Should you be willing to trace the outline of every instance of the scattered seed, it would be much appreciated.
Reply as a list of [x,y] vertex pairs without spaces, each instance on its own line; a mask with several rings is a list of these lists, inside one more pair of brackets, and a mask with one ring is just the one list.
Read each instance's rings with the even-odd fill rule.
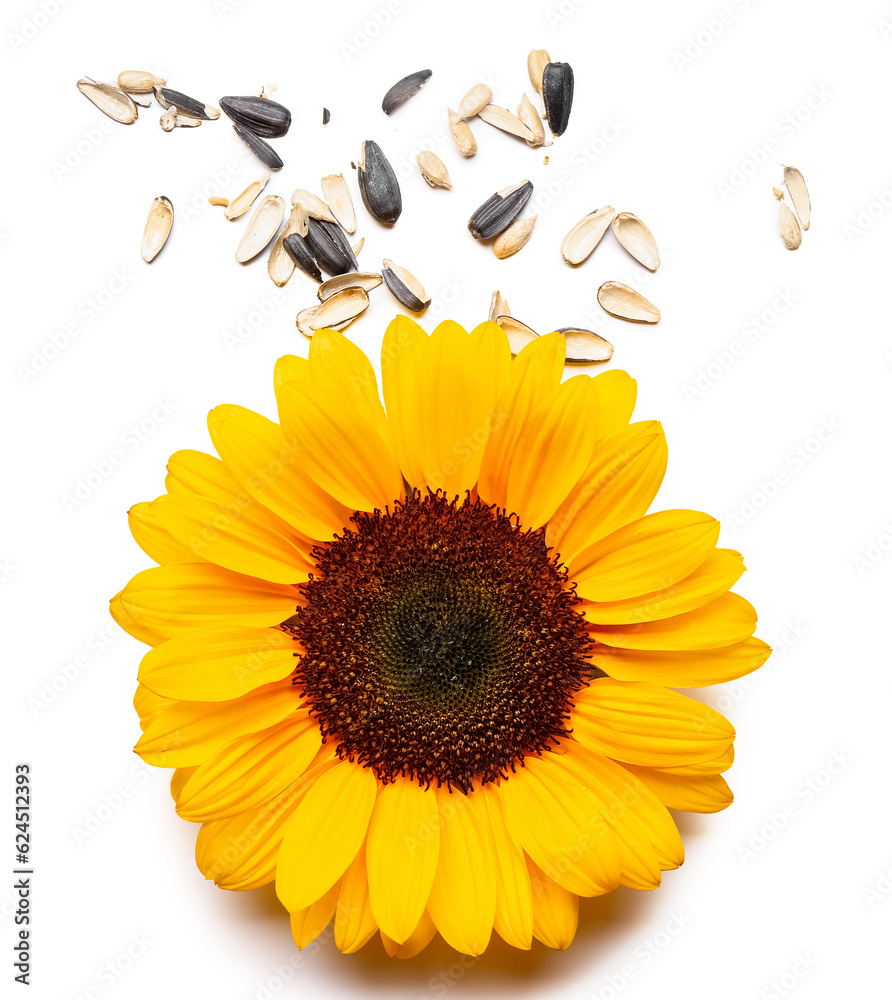
[[633,322],[646,323],[657,323],[660,319],[660,311],[638,292],[626,285],[615,281],[608,281],[601,285],[598,291],[597,296],[599,303],[605,311],[618,318]]
[[492,295],[488,317],[490,321],[495,322],[499,316],[510,317],[510,309],[507,301],[502,296],[500,291],[496,290]]
[[457,149],[462,156],[467,157],[473,156],[477,150],[476,140],[469,126],[454,110],[448,109],[449,126],[452,137]]
[[322,122],[323,126],[327,126],[330,120],[330,113],[329,109],[324,107],[322,117]]
[[503,330],[507,337],[512,355],[517,355],[525,347],[537,339],[539,335],[530,327],[509,315],[501,315],[496,317],[495,321]]
[[794,167],[784,166],[784,181],[789,193],[803,230],[808,230],[810,226],[810,199],[804,178],[800,170]]
[[336,174],[323,177],[321,183],[323,195],[327,204],[330,208],[335,220],[350,234],[354,233],[356,229],[356,220],[354,208],[349,189],[343,174]]
[[650,230],[637,216],[628,212],[620,212],[612,221],[613,230],[619,242],[630,255],[651,271],[656,271],[660,264],[660,256],[656,242]]
[[388,90],[382,101],[382,109],[388,116],[418,92],[432,75],[432,71],[428,69],[415,72],[401,79]]
[[300,203],[310,217],[334,223],[337,221],[329,206],[319,197],[306,189],[298,188],[291,194],[291,203],[294,207]]
[[543,165],[548,165],[549,161],[549,157],[550,156],[546,155],[543,158]]
[[77,86],[81,93],[86,97],[101,111],[109,117],[121,123],[129,124],[136,120],[138,116],[137,108],[132,98],[121,90],[108,84],[98,82],[88,77],[84,77],[78,81]]
[[244,263],[252,259],[269,245],[277,233],[285,211],[285,203],[281,197],[274,195],[265,197],[258,205],[245,230],[239,243],[236,253],[237,262]]
[[478,117],[487,123],[501,130],[525,140],[532,145],[534,139],[533,132],[516,116],[512,114],[506,109],[497,105],[489,104],[479,112]]
[[317,288],[317,294],[321,302],[326,300],[345,288],[352,287],[361,287],[367,292],[381,285],[383,279],[381,274],[372,272],[360,272],[354,271],[335,276],[325,281]]
[[318,309],[318,305],[314,305],[301,310],[297,315],[296,320],[296,325],[299,331],[306,337],[311,338],[314,332],[314,328],[310,326],[310,322]]
[[524,247],[530,238],[538,215],[522,219],[516,219],[493,241],[493,250],[497,258],[504,259],[516,253]]
[[545,142],[545,130],[540,115],[526,94],[524,94],[521,103],[518,107],[518,119],[529,129],[533,137],[529,144],[534,148],[542,146]]
[[172,227],[174,211],[171,201],[166,196],[159,196],[152,202],[143,235],[141,249],[142,259],[148,263],[154,260],[165,244],[169,236]]
[[236,122],[232,126],[235,132],[262,163],[271,170],[278,170],[284,165],[280,156],[268,143],[250,130]]
[[492,100],[492,90],[488,85],[481,83],[472,87],[462,99],[458,107],[458,118],[465,119],[477,116]]
[[776,187],[772,188],[773,193],[777,200],[783,200],[784,194],[782,190]]
[[320,268],[305,237],[293,232],[284,237],[283,245],[286,252],[298,268],[318,283],[323,281]]
[[401,304],[410,311],[421,312],[429,305],[431,300],[423,286],[411,272],[388,259],[384,259],[382,273],[384,281],[388,288]]
[[122,71],[117,77],[117,87],[122,91],[132,94],[139,94],[152,93],[155,87],[163,87],[167,81],[146,71]]
[[199,127],[202,123],[202,119],[195,118],[178,113],[175,120],[175,127]]
[[227,198],[218,196],[212,196],[208,198],[208,203],[213,206],[219,206],[226,207],[229,205],[229,201]]
[[353,252],[357,259],[364,245],[365,239],[364,237],[361,237],[357,243],[352,246]]
[[571,264],[579,264],[588,258],[600,241],[614,217],[614,209],[610,206],[606,206],[583,217],[567,234],[561,244],[561,252],[564,259]]
[[165,132],[171,132],[175,128],[177,115],[177,110],[176,106],[172,105],[165,110],[160,117],[160,125]]
[[519,214],[532,194],[533,186],[527,179],[514,186],[506,188],[494,194],[475,210],[468,223],[468,229],[476,239],[488,239],[497,235],[507,228]]
[[783,243],[788,250],[797,250],[802,243],[802,230],[800,224],[795,215],[785,202],[781,201],[779,205],[780,210],[779,219],[779,230]]
[[246,212],[266,185],[271,175],[268,171],[249,185],[235,198],[231,201],[224,214],[227,219],[232,220],[239,217]]
[[551,61],[549,53],[543,49],[530,51],[527,62],[529,77],[532,85],[536,91],[541,94],[543,90],[543,76],[545,68]]
[[542,91],[546,114],[553,135],[558,136],[565,132],[569,119],[574,93],[574,75],[570,64],[559,62],[549,62],[544,68],[542,80]]
[[438,156],[431,151],[423,150],[417,154],[416,159],[424,180],[432,187],[438,187],[451,190],[452,184],[446,167]]
[[317,307],[307,324],[315,330],[328,327],[343,328],[368,308],[369,300],[366,290],[362,287],[355,286],[345,288],[328,298]]
[[252,96],[228,96],[220,99],[220,106],[230,119],[248,129],[257,136],[265,139],[281,137],[288,133],[291,123],[291,112],[282,105],[267,98]]
[[274,241],[268,260],[268,272],[271,279],[278,287],[284,286],[290,279],[293,273],[295,265],[294,261],[287,251],[284,244],[285,238],[293,233],[299,232],[302,223],[306,225],[307,216],[301,207],[297,206],[291,210],[288,220]]
[[565,360],[567,364],[586,364],[610,360],[614,352],[613,345],[598,335],[591,331],[579,328],[561,328],[556,331],[564,338],[566,346],[566,356]]
[[168,108],[172,105],[176,106],[180,112],[192,117],[207,120],[214,120],[220,117],[220,110],[213,106],[205,104],[180,92],[161,86],[156,86],[154,90],[155,98],[163,108]]
[[359,265],[342,228],[336,223],[316,219],[310,216],[308,224],[307,244],[315,260],[322,270],[333,276],[357,270]]
[[145,108],[150,108],[152,105],[152,100],[142,100],[138,98],[142,95],[136,95],[127,93],[138,107]]
[[398,181],[391,165],[378,144],[370,139],[362,143],[358,164],[358,179],[361,196],[366,208],[372,216],[382,223],[391,224],[396,222],[402,211],[401,193]]

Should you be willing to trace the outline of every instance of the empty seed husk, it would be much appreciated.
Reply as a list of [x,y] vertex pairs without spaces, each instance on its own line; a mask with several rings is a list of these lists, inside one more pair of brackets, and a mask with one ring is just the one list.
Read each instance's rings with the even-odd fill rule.
[[462,156],[467,157],[473,156],[477,150],[476,140],[468,124],[453,110],[448,109],[449,126],[451,135],[457,149]]
[[354,271],[335,276],[325,281],[317,288],[317,294],[321,302],[326,300],[346,288],[353,287],[361,287],[367,292],[379,286],[383,279],[381,274],[372,272],[358,272]]
[[299,223],[301,208],[297,207],[292,209],[288,220],[274,241],[268,259],[268,273],[272,281],[279,287],[285,286],[292,276],[295,266],[294,260],[288,253],[284,244],[285,238],[295,232]]
[[307,244],[314,258],[322,270],[333,276],[358,270],[357,260],[343,231],[339,224],[317,219],[310,216],[308,224]]
[[165,132],[173,131],[176,125],[177,111],[176,106],[172,105],[163,111],[160,117],[160,125]]
[[516,355],[525,347],[537,339],[539,335],[530,327],[509,315],[501,315],[496,317],[495,322],[502,328],[506,335],[512,355]]
[[308,243],[306,237],[302,236],[295,232],[284,237],[283,245],[288,255],[299,269],[320,284],[323,280],[320,268]]
[[392,260],[384,259],[382,271],[384,282],[395,297],[405,308],[415,312],[422,312],[430,303],[431,299],[418,279],[405,268],[395,264]]
[[246,128],[259,137],[266,139],[284,136],[288,132],[291,122],[291,112],[279,103],[266,98],[254,96],[228,96],[220,99],[220,105],[222,109],[232,121]]
[[394,224],[402,212],[401,191],[393,168],[376,142],[368,140],[362,143],[360,156],[357,163],[359,187],[364,205],[371,215],[379,221],[386,224]]
[[155,86],[154,93],[157,101],[164,108],[168,108],[172,105],[176,106],[179,112],[190,117],[206,120],[214,120],[220,117],[220,110],[213,106],[206,104],[180,92],[161,86]]
[[417,93],[424,85],[432,74],[432,70],[426,69],[408,75],[397,82],[386,93],[382,102],[382,109],[385,114],[389,115]]
[[310,323],[319,305],[314,305],[299,311],[296,318],[296,325],[299,331],[308,338],[312,337],[314,330]]
[[810,226],[810,199],[803,175],[796,167],[784,166],[784,182],[789,193],[803,230],[808,230]]
[[319,305],[308,322],[309,326],[315,330],[328,327],[341,328],[351,322],[369,307],[369,301],[368,294],[364,288],[357,286],[352,286],[337,292]]
[[359,255],[364,245],[365,237],[361,237],[352,247],[354,255],[358,258]]
[[117,77],[117,85],[119,89],[131,94],[137,94],[152,93],[156,86],[163,87],[167,81],[146,71],[122,71]]
[[632,322],[645,323],[657,323],[660,319],[660,311],[642,295],[625,284],[614,281],[608,281],[601,285],[597,294],[598,302],[605,311],[618,318]]
[[634,214],[627,212],[620,212],[613,220],[613,230],[619,242],[630,255],[651,271],[656,271],[660,264],[660,256],[656,242],[649,228]]
[[514,186],[507,188],[494,194],[475,211],[468,222],[468,229],[476,239],[487,239],[496,236],[509,226],[522,210],[532,193],[533,185],[527,179]]
[[224,214],[228,220],[234,220],[246,212],[266,185],[271,175],[268,171],[249,185],[235,198],[231,201]]
[[152,202],[143,235],[141,249],[141,254],[144,261],[149,262],[153,261],[165,244],[169,236],[172,226],[174,212],[172,202],[166,196],[159,196]]
[[610,359],[614,352],[613,345],[600,336],[589,330],[578,328],[561,328],[556,331],[564,338],[566,347],[565,363],[570,364],[586,364],[606,361]]
[[516,116],[512,114],[506,109],[497,105],[489,104],[479,112],[478,117],[487,123],[501,130],[518,137],[532,144],[534,136],[531,130]]
[[418,153],[416,159],[424,180],[432,187],[438,187],[451,190],[452,184],[446,167],[438,156],[431,151],[424,150]]
[[174,123],[176,127],[199,127],[202,123],[202,119],[194,118],[178,113],[177,114]]
[[544,67],[542,82],[542,92],[546,114],[552,133],[556,136],[563,134],[567,128],[574,94],[574,75],[570,64],[559,62],[550,62]]
[[264,140],[247,128],[235,122],[232,127],[237,134],[260,161],[271,170],[282,169],[283,161],[277,152]]
[[518,118],[529,130],[532,134],[532,139],[528,141],[533,148],[541,146],[545,143],[545,130],[540,115],[526,94],[524,94],[521,103],[518,107]]
[[797,250],[802,243],[802,230],[800,224],[795,215],[785,202],[781,201],[779,205],[779,230],[783,243],[788,250]]
[[545,67],[551,62],[550,56],[547,50],[541,49],[530,51],[527,62],[529,78],[533,87],[538,93],[542,93],[543,87],[543,75]]
[[459,103],[457,114],[460,119],[466,119],[478,115],[492,100],[492,90],[488,85],[481,83],[472,87]]
[[597,246],[613,219],[615,212],[611,206],[605,206],[583,217],[567,234],[561,244],[561,252],[564,259],[571,264],[578,264],[587,259]]
[[502,296],[500,290],[497,290],[492,294],[488,317],[489,320],[495,322],[499,316],[510,317],[511,312],[507,300]]
[[524,247],[530,238],[538,215],[521,219],[516,219],[493,241],[493,252],[497,258],[504,259],[516,253]]
[[77,86],[81,93],[86,97],[101,111],[109,117],[121,123],[130,124],[138,118],[138,110],[133,100],[128,94],[113,86],[84,77],[78,81]]
[[294,207],[299,204],[305,209],[308,215],[314,218],[334,223],[337,221],[329,206],[319,197],[306,189],[298,188],[291,194],[291,203]]
[[356,231],[356,218],[353,204],[349,189],[343,174],[324,176],[321,181],[323,196],[335,219],[349,235]]
[[244,263],[252,259],[270,244],[275,236],[283,219],[285,208],[284,200],[280,196],[272,195],[262,199],[248,223],[237,248],[236,255],[237,262]]
[[146,95],[142,95],[143,99],[139,99],[141,95],[135,95],[129,92],[128,94],[137,106],[144,108],[150,108],[152,105],[152,99],[145,100],[144,97]]

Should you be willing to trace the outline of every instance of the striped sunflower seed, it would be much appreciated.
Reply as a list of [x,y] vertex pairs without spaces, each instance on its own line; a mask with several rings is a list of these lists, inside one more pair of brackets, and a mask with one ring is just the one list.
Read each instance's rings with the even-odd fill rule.
[[154,260],[165,244],[169,236],[172,227],[174,212],[172,202],[166,196],[159,196],[152,202],[143,235],[141,249],[141,257],[148,263]]
[[306,237],[294,232],[284,237],[283,244],[285,251],[299,269],[318,283],[323,280],[320,268],[309,245]]
[[343,174],[324,176],[321,181],[323,196],[335,219],[349,235],[356,231],[356,218],[353,204],[349,189]]
[[532,194],[533,186],[527,179],[518,184],[504,189],[494,194],[475,210],[468,223],[468,229],[476,239],[488,239],[497,235],[507,228],[519,214]]
[[232,127],[235,132],[262,163],[271,170],[281,169],[284,164],[278,153],[263,139],[258,136],[249,129],[236,122]]
[[481,110],[492,102],[492,90],[488,85],[481,83],[472,87],[462,99],[459,104],[457,114],[460,119],[465,119],[473,117],[479,114]]
[[512,355],[516,355],[525,347],[536,340],[539,335],[530,327],[509,315],[501,315],[496,317],[495,322],[502,328],[506,335]]
[[533,137],[529,142],[533,148],[539,147],[545,144],[545,130],[540,115],[525,93],[518,108],[517,114],[520,121],[529,129]]
[[565,342],[566,350],[565,363],[570,364],[587,364],[606,361],[610,359],[614,352],[613,345],[588,329],[572,328],[561,328],[556,331],[562,336]]
[[84,77],[78,81],[77,86],[81,93],[86,97],[101,111],[109,117],[121,123],[130,124],[138,118],[138,111],[136,105],[130,96],[119,89],[108,84],[98,82],[88,77]]
[[248,185],[236,198],[231,201],[224,213],[225,217],[230,221],[241,216],[250,208],[254,201],[266,185],[272,173],[268,172]]
[[339,224],[309,217],[308,226],[307,242],[314,259],[323,270],[332,276],[358,270],[358,262],[344,233]]
[[176,106],[181,113],[193,118],[208,120],[217,120],[220,116],[220,110],[213,106],[205,104],[187,95],[169,88],[156,86],[154,90],[155,98],[163,108],[168,108],[172,105]]
[[608,281],[601,285],[597,294],[598,302],[605,311],[618,318],[632,322],[645,323],[657,323],[660,319],[660,311],[637,291],[622,283],[614,281]]
[[527,64],[530,81],[536,92],[541,94],[543,89],[543,76],[545,67],[552,61],[547,50],[541,49],[533,50],[528,54]]
[[432,75],[432,70],[426,69],[408,75],[397,82],[386,93],[382,102],[382,109],[388,116],[418,92]]
[[232,121],[248,129],[255,135],[265,139],[281,137],[288,133],[291,123],[291,113],[286,107],[270,99],[256,96],[228,96],[220,99],[220,105],[222,109]]
[[613,208],[608,205],[585,216],[568,232],[561,244],[561,252],[564,259],[571,264],[580,264],[589,257],[600,241],[613,219],[615,212]]
[[497,105],[489,104],[478,113],[479,118],[489,124],[503,131],[523,139],[533,145],[534,136],[532,131],[516,116],[512,114],[506,109]]
[[146,71],[122,71],[117,77],[117,88],[130,94],[139,94],[152,93],[155,87],[163,87],[167,81]]
[[317,292],[320,302],[324,301],[346,288],[353,287],[361,287],[367,292],[381,285],[383,278],[381,274],[372,272],[358,272],[354,271],[335,276],[325,281],[318,287]]
[[450,132],[457,149],[462,156],[469,157],[475,155],[477,148],[476,140],[468,124],[452,109],[448,109],[448,115]]
[[253,258],[268,246],[277,233],[285,212],[285,201],[280,197],[273,194],[262,199],[248,223],[240,241],[236,253],[236,262],[245,263]]
[[402,209],[401,191],[395,172],[378,144],[371,140],[366,140],[362,145],[359,159],[357,164],[359,187],[363,202],[370,214],[380,222],[390,225],[394,224],[400,216]]
[[515,219],[493,242],[493,252],[497,258],[504,259],[516,253],[526,245],[530,238],[538,215],[522,219]]
[[405,268],[395,264],[392,260],[384,259],[382,270],[383,279],[388,288],[401,304],[410,311],[421,312],[430,304],[431,299],[418,279]]
[[314,314],[309,318],[308,325],[314,330],[329,327],[337,329],[341,329],[352,321],[369,307],[369,298],[365,289],[358,286],[353,286],[345,288],[329,297],[316,308]]
[[801,171],[794,167],[784,166],[784,182],[789,193],[803,230],[808,230],[810,226],[810,200],[806,184]]
[[492,295],[491,300],[488,317],[490,321],[495,322],[499,316],[508,317],[511,315],[508,303],[502,296],[500,291],[496,290]]
[[544,68],[542,80],[542,91],[546,114],[553,135],[558,136],[564,133],[568,123],[574,95],[574,75],[570,64],[559,62],[549,62]]
[[660,256],[656,242],[649,228],[634,214],[627,212],[620,212],[613,220],[612,226],[617,239],[627,252],[649,270],[656,271],[660,264]]
[[438,187],[451,190],[452,186],[447,169],[440,158],[431,151],[425,150],[418,153],[416,159],[424,180],[432,187]]

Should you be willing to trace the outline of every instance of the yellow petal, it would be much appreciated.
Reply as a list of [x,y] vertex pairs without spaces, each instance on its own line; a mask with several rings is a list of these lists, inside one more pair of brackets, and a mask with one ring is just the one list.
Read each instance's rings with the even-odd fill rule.
[[409,959],[420,953],[430,942],[436,934],[436,927],[428,912],[425,911],[418,925],[410,936],[403,944],[393,941],[382,930],[381,935],[382,942],[387,953],[392,958]]
[[115,623],[130,635],[140,641],[149,645],[156,645],[166,639],[168,634],[147,627],[135,617],[131,613],[124,605],[122,598],[124,593],[122,590],[109,601],[109,612]]
[[728,770],[734,762],[734,747],[731,743],[724,752],[712,760],[671,767],[660,767],[661,771],[666,774],[699,776],[704,775],[720,774]]
[[141,728],[143,732],[150,722],[159,714],[176,703],[176,699],[160,696],[150,690],[142,684],[138,684],[133,700],[133,705],[139,717]]
[[235,698],[262,685],[288,677],[294,671],[300,647],[290,635],[277,629],[235,625],[195,630],[175,637],[160,644],[144,656],[139,669],[139,680],[154,692],[175,699],[202,701],[223,701]]
[[373,935],[378,928],[372,912],[367,875],[365,844],[363,845],[340,881],[335,916],[334,933],[336,945],[342,953],[349,954],[358,951]]
[[336,882],[326,893],[307,907],[290,914],[290,923],[293,940],[298,948],[302,949],[315,940],[331,921],[335,914],[339,886]]
[[511,355],[507,337],[501,327],[489,320],[475,327],[470,333],[470,338],[477,356],[477,365],[484,375],[488,391],[496,402],[507,387],[510,376],[511,362]]
[[690,574],[704,562],[715,545],[719,532],[719,522],[707,514],[684,510],[669,510],[648,515],[613,532],[585,550],[570,564],[570,571],[581,597],[591,601],[615,601],[638,596],[669,587]]
[[308,359],[290,354],[281,356],[276,362],[274,370],[274,387],[276,391],[285,383],[289,381],[306,381],[309,377],[309,364]]
[[738,595],[728,593],[691,612],[656,621],[630,625],[605,626],[589,626],[589,632],[594,640],[609,646],[640,650],[691,650],[714,649],[741,642],[753,634],[757,621],[756,613],[751,604]]
[[591,460],[578,481],[549,521],[546,533],[546,543],[560,553],[561,561],[568,564],[593,543],[617,529],[644,516],[657,494],[665,472],[668,452],[662,426],[654,420],[625,427],[597,445]]
[[595,376],[594,381],[599,399],[599,417],[598,438],[603,440],[619,432],[629,423],[635,406],[637,390],[636,381],[623,370],[612,369]]
[[722,715],[710,706],[655,684],[617,681],[609,678],[599,678],[575,695],[568,726],[576,739],[591,750],[619,761],[647,766],[670,767],[711,760],[726,751],[734,740],[734,728]]
[[228,742],[247,733],[267,728],[295,712],[302,702],[289,678],[260,688],[232,701],[212,702],[178,701],[153,717],[134,749],[146,763],[161,767],[176,767],[200,764]]
[[693,573],[669,587],[640,596],[618,601],[602,602],[583,601],[578,609],[590,622],[598,624],[628,624],[655,620],[676,616],[703,606],[729,590],[737,581],[745,570],[741,553],[728,549],[715,549]]
[[211,564],[200,563],[156,567],[140,572],[129,582],[120,596],[122,609],[140,626],[160,636],[169,637],[192,629],[226,625],[244,625],[267,626],[277,625],[294,615],[299,596],[292,587],[260,580],[229,571]]
[[712,813],[722,810],[733,802],[733,794],[723,777],[719,774],[690,776],[673,774],[656,769],[626,764],[625,768],[639,779],[669,808],[701,813]]
[[427,907],[437,929],[445,940],[458,951],[474,956],[481,954],[487,947],[492,933],[495,914],[497,885],[495,869],[497,863],[491,827],[485,803],[473,792],[469,795],[451,793],[443,786],[436,791],[440,816],[440,848],[436,875]]
[[177,802],[184,786],[192,775],[197,770],[197,766],[185,767],[176,768],[171,776],[170,791],[175,803]]
[[717,648],[672,650],[599,647],[590,660],[615,679],[627,681],[651,681],[671,687],[699,687],[726,682],[750,673],[762,665],[770,656],[771,648],[760,639],[748,638],[734,644]]
[[134,505],[128,512],[128,523],[133,537],[142,550],[159,565],[194,562],[198,561],[191,550],[173,538],[170,533],[161,524],[156,515],[153,502],[145,502]]
[[367,849],[368,882],[372,908],[377,924],[390,937],[399,943],[407,940],[417,925],[427,904],[437,867],[440,837],[437,797],[433,787],[424,788],[413,779],[398,777],[394,782],[384,785],[378,794],[369,827]]
[[533,902],[533,935],[549,948],[564,950],[569,947],[575,936],[578,923],[578,905],[579,897],[556,883],[543,872],[531,859],[527,858],[530,876]]
[[423,488],[425,484],[421,455],[418,424],[420,403],[418,391],[421,362],[428,345],[428,336],[416,322],[405,316],[397,316],[388,326],[383,340],[381,357],[382,387],[394,451],[404,476],[411,487]]
[[347,761],[341,761],[321,777],[298,805],[287,828],[280,852],[276,883],[277,894],[283,905],[291,912],[307,907],[326,893],[346,871],[365,839],[377,791],[377,780],[372,770]]
[[243,488],[257,501],[273,512],[298,531],[313,539],[328,540],[348,523],[351,511],[314,483],[302,467],[300,454],[289,446],[279,425],[252,411],[238,406],[229,405],[215,408],[208,416],[208,426],[213,441],[226,467]]
[[580,895],[591,896],[609,891],[619,884],[620,868],[615,839],[602,817],[611,803],[566,767],[560,754],[548,753],[539,758],[527,757],[523,766],[501,783],[500,790],[508,828],[526,853],[553,879],[570,891]]
[[511,836],[506,823],[499,789],[493,784],[487,784],[475,790],[473,794],[481,797],[489,817],[497,861],[497,889],[494,928],[506,943],[521,949],[531,948],[533,925],[533,907],[529,873],[523,853],[519,845]]

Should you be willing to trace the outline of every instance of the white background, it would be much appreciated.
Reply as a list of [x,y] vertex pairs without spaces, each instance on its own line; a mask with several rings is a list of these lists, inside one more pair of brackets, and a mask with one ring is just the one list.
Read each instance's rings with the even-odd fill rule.
[[[892,508],[888,490],[890,152],[888,107],[892,6],[860,0],[831,8],[805,2],[508,3],[393,1],[385,27],[386,0],[324,5],[240,0],[132,5],[106,0],[31,0],[3,5],[4,158],[0,207],[5,433],[3,774],[10,799],[14,762],[32,762],[35,799],[34,997],[426,997],[739,998],[877,996],[890,923],[889,693],[888,610]],[[516,952],[497,942],[476,962],[436,944],[411,963],[389,961],[376,941],[354,957],[340,956],[329,939],[298,956],[272,889],[228,894],[203,881],[191,858],[195,829],[175,817],[164,772],[145,768],[129,750],[139,733],[130,701],[142,647],[109,623],[106,600],[148,562],[128,536],[126,508],[162,493],[165,458],[180,447],[209,449],[203,418],[213,404],[234,401],[273,415],[272,363],[282,352],[307,353],[293,316],[315,299],[312,283],[298,276],[277,296],[261,259],[241,268],[233,255],[247,217],[230,224],[206,195],[233,196],[262,171],[223,120],[163,134],[155,106],[128,128],[104,118],[74,87],[81,73],[112,81],[122,68],[151,68],[180,89],[211,102],[276,81],[295,125],[276,145],[287,164],[266,190],[284,196],[344,171],[354,191],[366,269],[388,256],[416,272],[435,299],[423,323],[449,316],[469,326],[484,318],[493,288],[501,288],[516,315],[542,331],[570,324],[593,327],[616,344],[615,362],[639,380],[639,418],[661,418],[670,442],[670,467],[658,505],[700,508],[723,518],[722,544],[743,550],[750,570],[737,588],[761,610],[760,635],[778,649],[768,666],[744,682],[699,692],[737,725],[736,804],[718,816],[679,816],[689,859],[651,895],[626,890],[582,903],[579,934],[568,953]],[[514,109],[528,84],[525,55],[536,46],[575,66],[577,95],[567,134],[538,151],[477,121],[478,156],[462,161],[445,131],[445,111],[478,79],[492,84],[496,102]],[[652,277],[607,237],[587,264],[574,270],[559,259],[560,238],[580,216],[606,203],[642,216],[658,238],[665,263]],[[468,236],[465,219],[493,191],[525,177],[533,180],[539,221],[529,246],[504,263]],[[404,216],[387,231],[363,212],[350,166],[363,139],[376,138],[403,175]],[[783,162],[801,167],[812,191],[813,224],[796,254],[782,248],[773,192]],[[635,284],[663,310],[657,327],[628,325],[601,314],[594,293],[607,278]],[[171,241],[151,267],[139,259],[140,234],[153,197],[171,197],[178,212]],[[384,288],[348,333],[374,356],[397,304]],[[390,119],[379,110],[382,94],[398,77],[428,66],[431,82]],[[430,191],[414,168],[414,154],[429,143],[449,166],[455,190]],[[10,874],[1,886],[3,977],[13,989]],[[121,459],[80,503],[64,502],[115,451]],[[2,868],[13,868],[12,805],[3,807]]]

